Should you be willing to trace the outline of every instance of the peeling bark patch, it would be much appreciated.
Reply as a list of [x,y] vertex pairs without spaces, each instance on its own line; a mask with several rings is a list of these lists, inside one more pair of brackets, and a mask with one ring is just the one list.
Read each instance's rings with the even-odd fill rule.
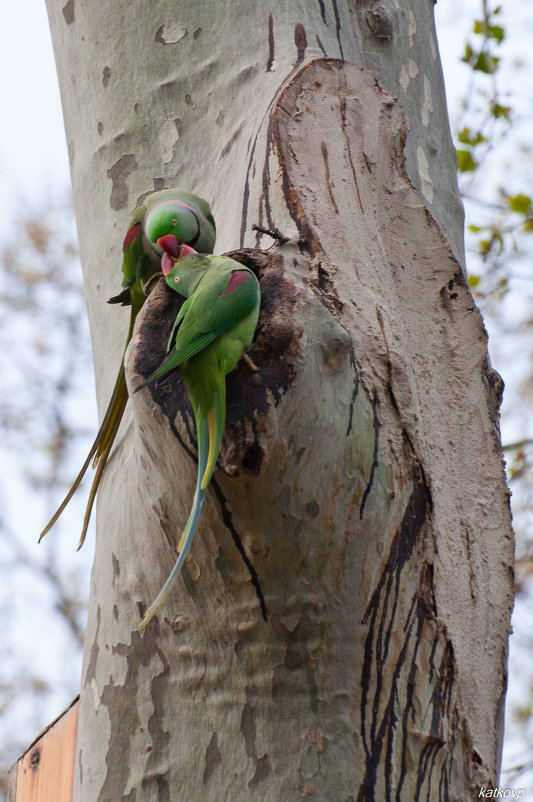
[[137,163],[134,154],[125,154],[117,160],[113,166],[107,170],[107,176],[112,182],[112,188],[110,198],[110,206],[114,211],[118,211],[127,207],[128,203],[128,193],[127,180],[130,174],[137,169]]
[[73,24],[75,20],[75,11],[74,0],[68,0],[68,2],[63,6],[62,10],[66,23],[69,25]]
[[297,61],[295,66],[301,64],[305,56],[305,51],[307,47],[308,43],[305,28],[301,23],[297,23],[295,27],[294,34],[294,39],[297,49],[298,56]]
[[156,42],[166,45],[175,44],[181,40],[187,33],[187,28],[180,26],[175,22],[172,22],[167,24],[162,24],[157,30],[154,37]]
[[378,465],[378,457],[379,435],[380,426],[377,414],[377,406],[375,401],[372,402],[373,416],[374,438],[374,446],[373,459],[368,483],[363,495],[359,512],[359,517],[361,521],[363,519],[364,509],[369,495],[372,488],[375,472]]
[[98,642],[99,644],[99,631],[101,623],[101,608],[97,607],[97,623],[95,635],[93,643],[91,647],[90,657],[84,680],[84,689],[88,688],[96,678],[96,664],[98,659],[99,651]]
[[111,75],[111,71],[109,67],[106,65],[103,70],[102,75],[102,83],[105,89],[108,85],[110,80]]
[[380,6],[370,11],[366,11],[365,20],[372,35],[379,41],[391,43],[393,35],[393,22],[392,18],[384,8]]
[[271,621],[274,634],[283,645],[284,653],[283,663],[274,666],[273,671],[271,689],[271,694],[274,701],[279,701],[283,695],[301,691],[301,683],[299,675],[303,672],[309,695],[309,705],[312,712],[316,713],[319,707],[318,694],[315,673],[311,668],[312,664],[308,649],[308,641],[313,631],[313,625],[308,608],[303,608],[299,622],[290,631],[278,615],[272,615]]
[[146,746],[150,747],[149,755],[142,785],[144,798],[156,798],[165,802],[171,802],[170,789],[166,777],[165,758],[171,736],[160,727],[168,711],[166,702],[168,691],[169,668],[165,656],[158,645],[159,628],[157,624],[142,634],[133,631],[131,643],[120,643],[113,647],[113,653],[125,659],[127,670],[121,684],[115,684],[112,676],[101,694],[101,704],[108,709],[111,730],[106,761],[105,778],[96,802],[107,802],[112,799],[129,799],[125,792],[129,784],[130,772],[128,761],[124,761],[124,754],[132,751],[134,747],[125,736],[126,732],[132,739],[137,737],[140,725],[137,705],[131,702],[136,698],[141,670],[152,664],[155,653],[159,657],[161,668],[151,681],[150,688],[154,710],[148,722],[149,735]]
[[273,18],[272,13],[270,13],[268,23],[268,41],[269,51],[266,70],[268,73],[272,70],[275,54],[274,30],[273,27]]
[[248,786],[250,789],[255,787],[260,784],[261,781],[267,778],[271,771],[268,755],[266,754],[259,758],[256,762],[256,771],[253,778],[248,782]]
[[182,125],[180,118],[163,120],[159,126],[158,130],[158,134],[160,157],[163,164],[167,164],[171,162],[174,156],[174,149],[180,137]]
[[113,569],[113,584],[114,584],[116,577],[117,579],[120,575],[120,565],[119,561],[114,553],[111,554]]
[[[248,788],[254,788],[270,774],[271,770],[268,755],[264,754],[261,758],[257,758],[256,747],[256,727],[254,710],[250,702],[247,700],[243,708],[241,716],[241,724],[240,728],[244,739],[246,754],[251,758],[255,765],[255,773],[248,783]],[[247,688],[247,696],[249,695]]]
[[245,750],[248,756],[255,760],[256,759],[255,748],[256,729],[254,713],[251,704],[247,701],[244,706],[242,711],[240,728],[245,742]]
[[214,732],[205,754],[205,767],[203,775],[203,784],[205,785],[208,783],[216,769],[222,762],[222,758],[217,743],[217,733]]
[[319,515],[320,511],[320,505],[313,498],[310,502],[306,503],[305,508],[306,513],[308,514],[311,519],[315,519]]

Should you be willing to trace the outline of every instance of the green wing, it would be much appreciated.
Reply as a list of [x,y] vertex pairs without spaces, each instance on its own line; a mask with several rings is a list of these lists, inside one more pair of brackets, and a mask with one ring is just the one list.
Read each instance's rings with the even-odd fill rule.
[[158,379],[198,353],[226,331],[239,323],[258,306],[260,295],[257,279],[251,271],[239,265],[234,268],[214,269],[206,274],[191,297],[184,303],[176,320],[176,325],[182,320],[177,334],[175,347],[162,364],[137,390]]
[[[191,297],[176,338],[176,350],[188,352],[195,342],[209,333],[214,338],[238,323],[250,313],[259,302],[259,286],[256,278],[252,272],[239,265],[228,269],[209,271],[201,281]],[[206,345],[200,345],[182,359],[188,358]]]

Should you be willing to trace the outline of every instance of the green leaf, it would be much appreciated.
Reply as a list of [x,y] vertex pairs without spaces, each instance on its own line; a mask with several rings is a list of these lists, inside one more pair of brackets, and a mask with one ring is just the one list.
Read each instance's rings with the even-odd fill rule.
[[504,27],[497,25],[487,25],[486,20],[475,20],[473,27],[473,33],[477,35],[484,35],[495,40],[498,44],[503,41],[505,34]]
[[478,286],[481,280],[480,276],[478,275],[469,275],[468,278],[468,283],[471,289],[472,289]]
[[495,118],[503,118],[509,121],[511,112],[513,107],[508,106],[504,106],[498,103],[494,103],[492,106],[491,111]]
[[517,194],[516,196],[508,197],[507,201],[511,210],[518,213],[523,214],[527,214],[531,206],[532,202],[531,198],[523,194]]
[[500,59],[482,51],[478,55],[476,62],[473,65],[473,69],[488,74],[492,74],[497,70],[499,63]]
[[505,34],[503,27],[494,25],[488,27],[488,31],[489,35],[499,43],[503,41]]
[[462,130],[457,133],[457,138],[459,142],[472,146],[479,144],[485,141],[485,137],[479,132],[473,134],[468,127],[464,127]]
[[467,41],[465,48],[464,56],[462,57],[462,61],[467,62],[465,63],[470,63],[471,60],[473,55],[473,50],[469,42]]
[[468,172],[474,170],[478,166],[478,162],[474,159],[470,151],[466,150],[458,149],[457,151],[458,163],[458,168],[459,172]]
[[473,233],[479,233],[482,229],[482,227],[477,225],[471,224],[469,225],[468,226],[468,230]]
[[470,142],[470,129],[467,127],[463,127],[463,129],[457,133],[457,137],[458,141],[465,144],[469,144]]

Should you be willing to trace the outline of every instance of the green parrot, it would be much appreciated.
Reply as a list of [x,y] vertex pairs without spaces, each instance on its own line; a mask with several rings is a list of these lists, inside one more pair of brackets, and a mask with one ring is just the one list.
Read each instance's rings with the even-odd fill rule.
[[[130,342],[136,317],[145,300],[144,288],[148,280],[163,267],[162,262],[168,267],[169,256],[148,232],[157,229],[163,219],[168,230],[172,231],[177,243],[193,246],[201,252],[212,253],[215,241],[215,225],[208,203],[190,192],[177,189],[169,189],[150,194],[141,206],[135,208],[123,245],[123,291],[118,295],[110,298],[108,302],[131,306],[130,322],[124,352]],[[96,469],[88,500],[78,549],[83,545],[96,493],[125,409],[128,397],[124,371],[123,357],[109,404],[91,449],[78,475],[64,500],[40,535],[39,542],[55,523],[79,486],[91,462]]]
[[[259,281],[249,269],[228,257],[198,254],[186,246],[181,246],[173,235],[156,236],[164,229],[155,227],[149,231],[168,256],[162,260],[163,272],[170,287],[186,298],[177,316],[169,339],[168,350],[175,343],[170,353],[158,369],[137,388],[136,392],[176,368],[184,379],[194,412],[197,435],[198,463],[196,488],[190,513],[177,548],[179,555],[173,569],[157,597],[148,609],[138,628],[144,629],[167,598],[184,562],[197,525],[207,487],[216,466],[226,415],[226,375],[233,370],[253,340],[258,319],[260,303]],[[251,367],[257,370],[248,357]]]

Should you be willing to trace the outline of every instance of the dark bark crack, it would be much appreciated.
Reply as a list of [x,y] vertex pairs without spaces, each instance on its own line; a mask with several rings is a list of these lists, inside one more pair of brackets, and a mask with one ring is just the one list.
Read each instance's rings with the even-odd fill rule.
[[275,43],[274,39],[273,18],[272,13],[270,13],[268,23],[268,39],[269,51],[266,70],[269,73],[272,69],[275,56]]
[[[421,537],[431,509],[431,498],[421,470],[415,463],[411,477],[412,489],[401,524],[394,538],[379,581],[362,621],[369,624],[364,649],[364,661],[361,680],[361,730],[366,758],[364,777],[357,796],[358,802],[374,802],[378,772],[384,771],[386,799],[401,795],[401,790],[408,773],[408,754],[411,723],[414,719],[419,668],[419,648],[427,639],[422,630],[431,626],[433,641],[430,659],[431,669],[429,681],[433,684],[430,706],[431,724],[426,743],[420,753],[416,802],[426,799],[435,785],[434,775],[440,750],[446,746],[448,759],[439,769],[438,783],[441,788],[443,778],[449,771],[453,749],[446,734],[451,711],[454,676],[453,650],[437,623],[431,601],[433,594],[427,585],[432,582],[432,573],[424,568],[420,571],[419,585],[402,623],[400,606],[402,572],[408,563],[412,564],[415,550],[422,552]],[[403,642],[393,665],[389,665],[393,637],[397,637],[402,632]],[[434,661],[438,646],[442,649],[442,657],[436,671]],[[393,763],[395,753],[400,755],[399,767]]]
[[364,492],[360,506],[359,515],[361,521],[363,518],[365,506],[372,488],[375,472],[378,465],[379,436],[380,426],[377,414],[377,404],[375,400],[372,402],[374,437],[374,444],[373,459],[371,467],[369,480]]
[[359,375],[353,349],[350,349],[350,363],[354,372],[354,386],[350,403],[348,425],[346,435],[348,437],[352,429],[353,423],[353,415],[355,403],[359,390]]

